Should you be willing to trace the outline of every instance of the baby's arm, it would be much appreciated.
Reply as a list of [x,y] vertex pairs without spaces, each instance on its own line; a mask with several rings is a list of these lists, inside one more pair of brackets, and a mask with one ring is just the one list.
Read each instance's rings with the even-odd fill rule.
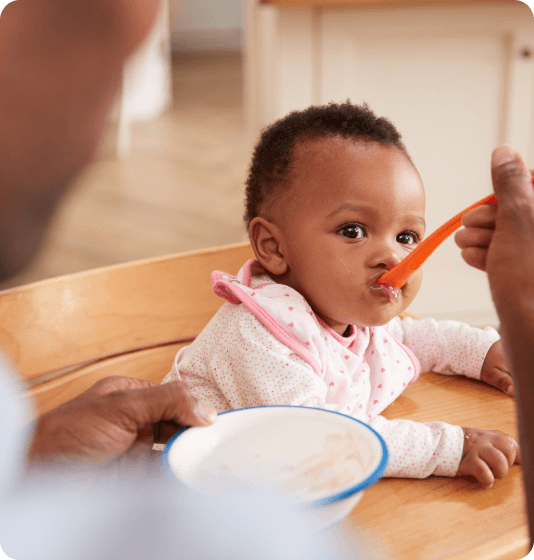
[[454,373],[481,380],[499,389],[507,395],[513,396],[513,382],[505,360],[500,337],[496,330],[490,327],[479,329],[457,321],[436,321],[432,319],[415,320],[408,318],[401,320],[397,318],[388,325],[388,329],[414,352],[421,365],[421,371],[433,371],[444,374]]
[[425,478],[431,475],[455,477],[460,464],[464,442],[464,434],[462,428],[441,422],[420,423],[403,419],[388,420],[380,415],[369,421],[369,425],[375,429],[384,439],[388,448],[389,454],[388,464],[384,476],[389,477],[418,478]]
[[416,320],[409,318],[402,319],[396,318],[387,325],[389,331],[412,351],[419,360],[422,371],[433,371],[444,374],[458,374],[480,380],[483,364],[490,349],[500,338],[498,332],[490,327],[483,329],[475,328],[460,322],[447,320],[439,322],[431,318]]
[[390,455],[384,477],[425,478],[431,475],[456,477],[470,475],[485,486],[492,487],[495,478],[504,478],[513,463],[520,463],[520,453],[518,443],[504,432],[481,430],[450,425],[442,422],[434,422],[423,424],[406,420],[388,420],[378,415],[368,423],[380,433],[386,442]]

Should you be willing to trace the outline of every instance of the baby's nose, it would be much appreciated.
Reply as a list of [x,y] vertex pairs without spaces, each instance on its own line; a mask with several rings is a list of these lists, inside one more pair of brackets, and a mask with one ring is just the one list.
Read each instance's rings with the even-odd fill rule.
[[386,264],[387,269],[389,270],[398,264],[402,259],[398,256],[396,252],[392,252],[389,259]]
[[389,270],[398,264],[402,259],[397,253],[397,249],[387,244],[385,244],[380,247],[375,255],[374,260],[372,266],[377,267],[381,267],[385,269],[385,270]]

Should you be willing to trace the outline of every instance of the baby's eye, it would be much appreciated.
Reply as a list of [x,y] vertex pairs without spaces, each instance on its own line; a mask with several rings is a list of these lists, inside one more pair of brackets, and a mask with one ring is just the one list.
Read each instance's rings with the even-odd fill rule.
[[418,242],[418,235],[412,232],[404,232],[400,234],[396,237],[397,242],[408,245],[410,245]]
[[361,238],[365,237],[365,233],[364,228],[355,224],[347,225],[340,229],[338,233],[348,238],[353,239]]

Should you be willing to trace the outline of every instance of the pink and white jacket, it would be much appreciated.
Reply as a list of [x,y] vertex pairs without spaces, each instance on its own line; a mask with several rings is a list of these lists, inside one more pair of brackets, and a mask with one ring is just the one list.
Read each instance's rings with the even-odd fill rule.
[[317,316],[300,293],[271,279],[257,261],[249,260],[235,277],[217,271],[212,274],[214,292],[227,301],[193,343],[178,352],[171,371],[163,382],[180,379],[187,383],[193,395],[221,411],[246,407],[280,404],[318,407],[350,415],[369,424],[383,436],[390,454],[385,476],[419,478],[431,475],[454,476],[459,466],[463,448],[463,429],[441,422],[419,423],[407,420],[387,420],[379,414],[400,395],[406,386],[416,380],[421,370],[450,374],[459,374],[478,379],[485,356],[491,345],[500,338],[496,330],[489,327],[483,330],[453,321],[395,319],[381,327],[352,326],[349,337],[339,336]]

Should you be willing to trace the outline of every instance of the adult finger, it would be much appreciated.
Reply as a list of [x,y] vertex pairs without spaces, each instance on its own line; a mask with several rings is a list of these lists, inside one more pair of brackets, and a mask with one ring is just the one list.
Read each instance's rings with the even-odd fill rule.
[[134,378],[119,376],[109,376],[98,381],[91,387],[84,392],[85,395],[105,395],[116,391],[120,391],[149,388],[150,387],[157,386],[157,384],[151,381]]
[[531,173],[526,166],[520,154],[514,150],[511,146],[503,145],[493,151],[492,158],[492,178],[495,195],[498,201],[500,208],[504,209],[509,206],[514,209],[519,208],[526,204],[530,208],[534,203],[534,192],[532,184],[532,177]]
[[465,227],[473,227],[494,228],[497,210],[497,206],[494,204],[485,204],[471,210],[462,216],[462,225]]
[[486,270],[487,249],[478,247],[467,247],[461,250],[461,255],[465,262],[469,265],[473,267],[482,271]]
[[494,230],[488,228],[479,227],[475,228],[460,229],[455,235],[455,241],[459,248],[474,247],[483,247],[487,248],[491,242]]
[[215,421],[217,414],[213,408],[193,397],[184,383],[180,381],[173,382],[144,389],[120,392],[109,395],[114,401],[117,412],[123,416],[125,423],[130,422],[129,428],[138,430],[144,427],[163,420],[171,420],[183,426],[203,426],[211,424]]

